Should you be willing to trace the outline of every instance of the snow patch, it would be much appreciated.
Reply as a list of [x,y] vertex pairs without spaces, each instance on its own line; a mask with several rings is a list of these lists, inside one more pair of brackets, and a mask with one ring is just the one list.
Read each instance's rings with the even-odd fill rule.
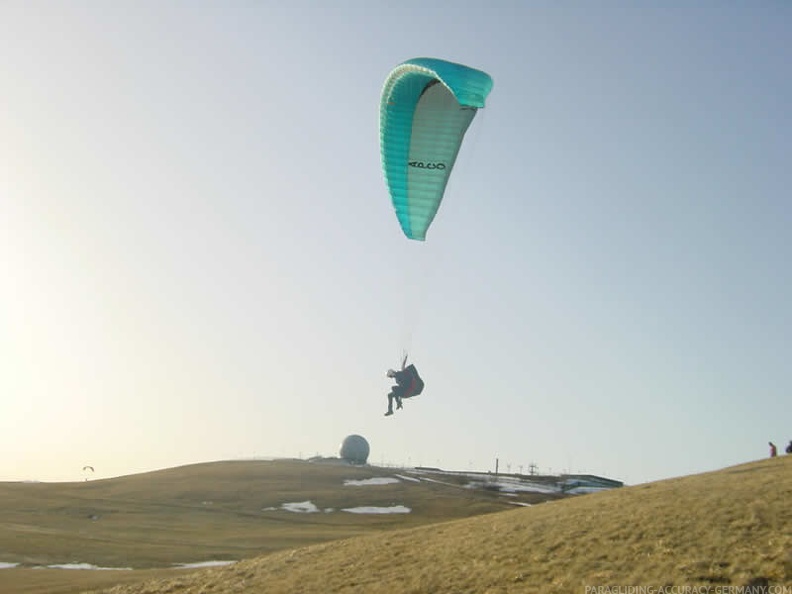
[[17,563],[0,562],[0,569],[7,569],[16,567],[20,564],[18,563]]
[[237,563],[237,561],[230,561],[216,560],[214,561],[208,561],[192,563],[187,563],[175,564],[175,567],[182,568],[196,568],[217,567],[231,565]]
[[507,479],[501,479],[496,481],[490,481],[482,482],[474,481],[467,484],[465,488],[474,489],[480,489],[493,490],[498,491],[504,494],[525,493],[525,492],[549,494],[558,492],[557,488],[550,486],[527,482],[517,481],[511,481]]
[[51,569],[78,570],[87,570],[110,571],[131,571],[133,568],[121,568],[101,567],[87,563],[68,563],[66,564],[55,564],[46,566],[46,568]]
[[611,488],[605,487],[587,487],[581,486],[566,490],[565,492],[569,494],[587,494],[599,492],[604,491],[612,490]]
[[320,511],[316,505],[310,501],[305,501],[303,502],[285,503],[281,505],[281,508],[287,511],[299,513],[316,513]]
[[372,478],[359,480],[348,479],[344,481],[344,486],[357,486],[380,485],[398,483],[401,481],[397,478],[393,477],[376,477]]
[[415,482],[420,483],[421,481],[420,479],[413,477],[402,475],[396,474],[395,476],[400,479],[403,480]]
[[342,509],[344,512],[360,514],[402,514],[411,512],[411,508],[401,505],[386,507],[359,507]]

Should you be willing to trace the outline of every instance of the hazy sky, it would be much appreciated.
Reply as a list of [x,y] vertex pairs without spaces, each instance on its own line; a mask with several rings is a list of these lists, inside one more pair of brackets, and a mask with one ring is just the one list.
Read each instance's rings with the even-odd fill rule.
[[[0,480],[80,480],[82,466],[92,464],[101,478],[208,460],[245,457],[334,455],[346,434],[361,433],[371,442],[371,461],[488,470],[500,459],[501,470],[587,471],[634,483],[713,469],[766,456],[769,439],[782,447],[792,438],[792,199],[792,6],[787,2],[614,2],[154,1],[0,0]],[[405,240],[390,203],[380,166],[378,107],[382,84],[393,66],[420,55],[443,58],[485,70],[494,78],[494,90],[468,133],[440,210],[424,244]],[[387,367],[396,367],[406,347],[426,381],[425,393],[386,419]]]

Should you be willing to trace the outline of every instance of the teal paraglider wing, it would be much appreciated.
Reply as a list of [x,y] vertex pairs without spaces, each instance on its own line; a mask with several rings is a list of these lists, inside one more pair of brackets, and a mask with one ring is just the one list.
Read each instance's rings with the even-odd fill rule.
[[406,236],[411,239],[424,240],[439,207],[464,136],[478,109],[484,107],[484,102],[493,85],[491,77],[484,72],[463,65],[432,58],[417,58],[400,64],[390,73],[383,88],[380,109],[380,137],[383,172],[399,222]]

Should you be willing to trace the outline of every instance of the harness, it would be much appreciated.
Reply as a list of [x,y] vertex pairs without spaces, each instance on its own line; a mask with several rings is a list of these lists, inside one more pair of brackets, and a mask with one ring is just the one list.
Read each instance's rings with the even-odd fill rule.
[[408,378],[408,382],[404,385],[405,393],[403,398],[408,398],[420,394],[424,387],[424,382],[420,377],[414,365],[411,364],[403,370]]

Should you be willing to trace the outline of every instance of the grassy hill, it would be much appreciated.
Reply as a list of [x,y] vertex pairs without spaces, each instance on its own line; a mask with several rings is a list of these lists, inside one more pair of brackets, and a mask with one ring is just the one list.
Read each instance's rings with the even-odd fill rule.
[[[193,572],[135,584],[120,584],[104,591],[108,594],[209,594],[230,592],[419,594],[450,593],[585,592],[585,586],[711,586],[762,583],[792,587],[792,455],[733,467],[719,471],[554,501],[500,513],[482,513],[501,505],[501,498],[448,485],[420,485],[439,489],[416,504],[416,516],[360,518],[360,526],[338,528],[338,540],[276,551],[226,567]],[[425,513],[443,522],[422,526],[418,509],[425,506]],[[476,516],[453,520],[444,514],[450,505],[461,505],[456,514]],[[289,495],[296,501],[315,498],[302,490]],[[404,498],[417,484],[399,483]],[[413,522],[398,530],[393,530],[400,521]],[[325,514],[307,514],[308,518],[325,519]],[[223,505],[234,506],[231,493]],[[343,516],[330,513],[327,522]],[[358,529],[362,536],[348,534]],[[189,472],[189,468],[167,472]],[[372,470],[356,469],[363,474]]]
[[163,581],[112,588],[107,594],[134,594],[255,592],[316,594],[325,593],[463,593],[586,592],[585,586],[708,586],[762,584],[792,586],[792,456],[732,467],[721,471],[599,493],[500,513],[279,552],[230,566]]
[[[217,560],[239,560],[271,552],[357,536],[473,516],[514,507],[507,503],[514,500],[491,492],[463,488],[464,478],[449,477],[445,483],[402,479],[395,483],[364,486],[345,485],[345,481],[396,476],[398,470],[318,462],[280,460],[220,462],[194,465],[107,480],[73,483],[0,483],[0,562],[21,563],[21,568],[0,570],[0,592],[48,593],[69,592],[148,577],[137,572],[29,569],[54,564],[83,563],[112,568],[161,569],[175,564]],[[360,506],[381,507],[403,506],[412,510],[406,514],[358,514],[339,511]],[[322,511],[315,513],[295,513],[283,510],[283,504],[308,501]],[[518,500],[539,501],[553,496],[522,493]]]

